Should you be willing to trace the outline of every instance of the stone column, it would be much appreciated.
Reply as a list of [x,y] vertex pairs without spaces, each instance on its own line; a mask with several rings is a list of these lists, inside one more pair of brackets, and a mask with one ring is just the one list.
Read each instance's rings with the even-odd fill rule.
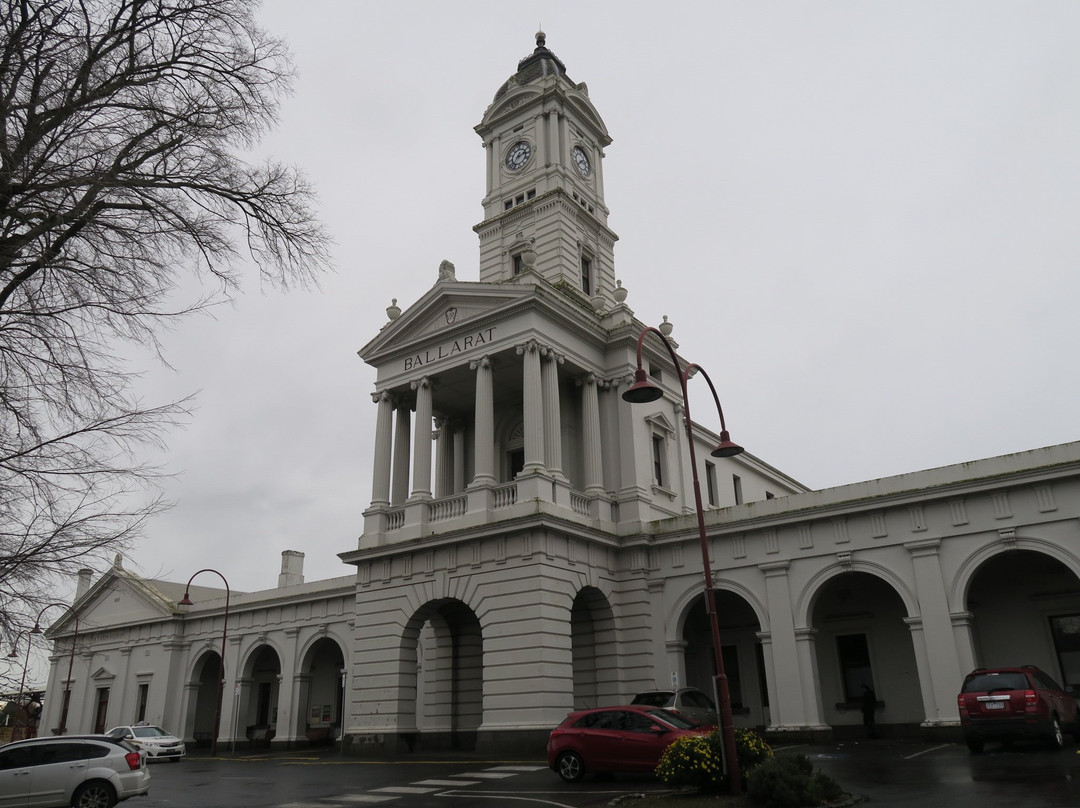
[[[766,668],[767,686],[770,696],[776,696],[770,703],[770,721],[773,728],[803,728],[821,724],[813,705],[817,697],[806,692],[813,690],[812,658],[802,659],[799,652],[798,633],[795,628],[788,573],[791,562],[783,561],[759,566],[765,578],[765,588],[771,627],[770,635],[773,664]],[[807,661],[812,667],[808,673],[799,662]],[[809,682],[803,680],[806,675],[810,676]]]
[[542,397],[541,348],[534,339],[516,348],[518,355],[523,355],[524,461],[523,474],[537,473],[545,469],[543,460],[544,444],[544,418]]
[[390,490],[392,455],[393,401],[388,391],[372,393],[372,400],[378,404],[374,456],[372,495],[371,506],[388,506],[390,502]]
[[398,402],[396,413],[395,435],[393,449],[393,481],[391,502],[394,506],[402,504],[408,496],[409,486],[410,430],[411,411],[408,406]]
[[457,423],[453,432],[453,446],[452,493],[459,493],[465,490],[465,433],[462,423]]
[[302,660],[298,659],[298,643],[300,628],[293,626],[284,629],[285,639],[284,653],[280,657],[281,672],[277,697],[278,712],[275,727],[275,740],[291,744],[304,736],[301,720],[304,716],[305,708],[298,703],[296,683],[297,677],[302,674]]
[[435,494],[436,498],[445,497],[453,493],[453,433],[451,420],[445,417],[439,417],[434,421],[437,433],[436,444],[436,463]]
[[541,376],[543,400],[544,442],[545,446],[544,459],[547,470],[558,479],[565,479],[562,470],[562,438],[560,396],[558,376],[558,367],[565,359],[550,348],[542,348],[541,353]]
[[[920,678],[924,703],[927,707],[926,722],[931,723],[950,723],[960,720],[955,695],[956,685],[970,668],[962,668],[940,562],[940,539],[929,539],[924,541],[911,542],[904,545],[911,555],[921,618],[921,639],[925,644],[925,657],[935,661]],[[919,638],[913,627],[912,634],[913,643]],[[916,643],[916,654],[920,648]]]
[[493,361],[486,356],[469,363],[469,367],[476,372],[476,385],[474,423],[474,464],[475,470],[472,486],[487,486],[494,485],[496,481],[494,470],[494,418],[493,395]]
[[604,493],[601,443],[601,432],[598,388],[602,381],[594,374],[590,373],[580,382],[583,390],[583,440],[585,485],[584,494],[591,496],[597,496]]
[[807,720],[807,725],[811,728],[822,728],[827,726],[823,720],[824,712],[817,665],[816,642],[817,629],[808,627],[795,629],[797,661],[800,683],[802,687],[802,701]]
[[416,392],[416,419],[414,427],[413,468],[413,483],[410,499],[430,499],[432,495],[431,488],[432,433],[432,380],[428,377],[424,377],[410,384]]

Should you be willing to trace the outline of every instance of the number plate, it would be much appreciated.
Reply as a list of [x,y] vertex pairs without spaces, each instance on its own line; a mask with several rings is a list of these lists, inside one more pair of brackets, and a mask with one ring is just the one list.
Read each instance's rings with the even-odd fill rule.
[[1004,710],[1006,707],[1006,702],[1002,701],[993,701],[987,702],[984,705],[987,710]]

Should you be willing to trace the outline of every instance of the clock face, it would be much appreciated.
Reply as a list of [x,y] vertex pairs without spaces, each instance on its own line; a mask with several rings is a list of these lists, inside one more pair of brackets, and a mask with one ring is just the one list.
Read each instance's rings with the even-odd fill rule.
[[517,171],[524,167],[531,155],[531,147],[526,141],[519,141],[511,148],[506,157],[506,164],[509,169],[513,171]]
[[583,149],[579,146],[575,146],[572,151],[572,156],[578,171],[583,177],[589,175],[591,169],[588,157]]

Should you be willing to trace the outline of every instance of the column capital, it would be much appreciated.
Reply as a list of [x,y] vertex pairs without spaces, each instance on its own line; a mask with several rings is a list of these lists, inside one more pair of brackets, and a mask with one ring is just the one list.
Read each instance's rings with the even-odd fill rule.
[[416,390],[424,387],[434,389],[436,383],[434,377],[424,376],[410,382],[410,389]]
[[375,391],[371,393],[372,402],[377,404],[386,401],[393,402],[393,396],[389,391],[385,390],[383,391]]
[[490,355],[485,355],[479,358],[469,361],[468,366],[470,370],[476,370],[480,368],[488,369],[494,367],[495,361]]
[[589,372],[575,379],[575,384],[580,387],[590,385],[594,385],[599,389],[606,389],[612,386],[611,380],[605,378],[593,372]]

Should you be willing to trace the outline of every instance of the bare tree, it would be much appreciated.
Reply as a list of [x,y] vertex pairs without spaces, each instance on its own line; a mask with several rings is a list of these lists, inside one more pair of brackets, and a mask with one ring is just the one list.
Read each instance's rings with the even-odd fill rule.
[[[274,163],[250,164],[240,157],[276,120],[278,99],[289,90],[292,71],[285,45],[255,25],[253,0],[0,0],[0,501],[0,625],[18,631],[57,575],[69,575],[123,548],[164,503],[152,496],[154,471],[133,460],[135,448],[163,438],[164,430],[186,414],[185,402],[150,407],[134,399],[120,345],[131,342],[158,349],[156,335],[169,320],[224,299],[238,285],[244,266],[255,266],[262,281],[281,287],[314,284],[328,264],[326,235],[315,215],[312,192],[296,169]],[[218,294],[179,306],[169,301],[185,274],[208,273],[219,280]],[[136,491],[146,492],[139,506],[127,505]]]

